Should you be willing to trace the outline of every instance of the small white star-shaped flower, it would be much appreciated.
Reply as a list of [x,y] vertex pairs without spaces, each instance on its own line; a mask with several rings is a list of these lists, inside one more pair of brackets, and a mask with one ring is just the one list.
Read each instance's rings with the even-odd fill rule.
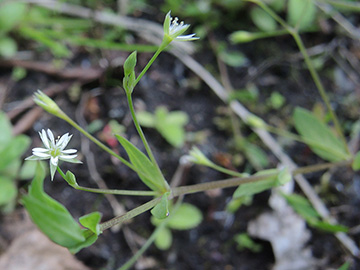
[[178,20],[179,21],[177,17],[173,19],[170,14],[171,12],[169,11],[166,16],[164,22],[163,26],[164,28],[164,34],[167,39],[169,39],[170,42],[175,39],[175,40],[182,41],[190,41],[194,40],[199,39],[199,37],[195,37],[196,34],[182,35],[190,26],[189,24],[185,24],[182,20],[179,24]]
[[58,139],[55,140],[54,136],[50,129],[47,130],[47,132],[43,129],[39,134],[45,148],[32,148],[32,155],[24,160],[43,160],[50,159],[50,164],[51,180],[53,180],[55,174],[56,168],[57,170],[59,160],[60,160],[72,163],[80,163],[82,162],[76,159],[77,155],[78,154],[74,154],[78,151],[76,149],[72,149],[64,150],[70,140],[72,136],[67,133],[62,136]]

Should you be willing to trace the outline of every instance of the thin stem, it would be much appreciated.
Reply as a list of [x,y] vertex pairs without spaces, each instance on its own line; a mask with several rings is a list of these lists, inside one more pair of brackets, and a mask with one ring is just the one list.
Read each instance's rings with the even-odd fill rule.
[[[247,177],[227,179],[192,185],[187,186],[183,186],[172,189],[172,197],[200,192],[213,189],[235,187],[245,183],[256,182],[264,180],[272,177],[278,175],[278,170],[277,172],[261,175],[255,175]],[[346,160],[348,161],[343,161],[331,163],[327,163],[315,165],[307,166],[295,169],[290,173],[294,176],[299,174],[303,174],[315,172],[335,167],[351,165],[352,160]]]
[[103,189],[91,188],[80,186],[73,186],[76,190],[80,190],[94,193],[107,194],[119,195],[138,196],[154,196],[158,195],[158,192],[154,191],[149,191],[125,190],[107,189]]
[[137,131],[145,147],[146,151],[152,162],[155,166],[157,166],[157,162],[156,161],[149,145],[143,132],[141,127],[138,122],[135,111],[130,93],[126,93],[130,111],[132,116],[133,121]]
[[118,159],[125,165],[139,174],[144,174],[141,172],[129,162],[117,154],[104,144],[90,134],[85,130],[69,117],[65,114],[62,118],[63,119],[67,122],[74,127],[89,139],[92,141],[102,149],[111,155],[117,158]]
[[149,61],[142,71],[136,79],[134,83],[134,87],[133,85],[134,89],[135,87],[140,80],[147,71],[151,66],[158,56],[164,49],[164,47],[162,46],[160,46]]
[[105,222],[100,224],[100,230],[103,231],[110,228],[111,227],[124,222],[124,221],[128,220],[145,212],[151,209],[152,208],[160,201],[161,197],[158,197],[140,206],[135,208],[120,216],[114,218]]
[[[128,261],[121,267],[117,270],[126,270],[133,266],[133,265],[139,258],[150,246],[155,240],[160,231],[165,227],[170,220],[168,217],[167,219],[165,219],[159,224],[151,235],[145,243],[132,258]],[[176,212],[180,205],[181,205],[182,201],[183,200],[179,199],[174,207],[171,212],[172,214]]]
[[[96,193],[105,194],[121,195],[136,196],[158,196],[159,194],[158,192],[154,191],[146,191],[128,190],[124,190],[106,189],[102,189],[83,187],[76,184],[75,185],[71,185],[74,189],[79,190]],[[66,182],[66,176],[59,166],[58,165],[57,170],[59,173],[64,179]]]
[[243,177],[247,174],[236,172],[238,171],[232,171],[234,170],[227,169],[218,165],[214,163],[211,164],[213,165],[209,165],[207,166],[215,170],[222,172],[222,173],[236,177]]
[[309,71],[320,94],[327,108],[334,123],[337,133],[340,137],[348,154],[350,154],[345,136],[344,135],[338,120],[332,108],[327,94],[318,74],[305,47],[299,34],[298,30],[290,26],[280,17],[267,6],[267,5],[260,1],[256,0],[247,0],[257,4],[263,9],[279,23],[291,34],[304,58],[306,64]]
[[291,35],[292,35],[300,50],[304,58],[306,64],[317,88],[327,108],[334,123],[335,128],[343,143],[346,150],[349,155],[350,153],[346,140],[339,122],[337,117],[333,110],[329,99],[324,87],[314,66],[308,54],[300,36],[298,32],[292,32]]
[[[224,180],[219,180],[206,183],[197,184],[193,185],[176,187],[172,189],[170,199],[172,199],[179,196],[201,192],[208,190],[222,188],[236,187],[242,184],[261,181],[275,176],[279,173],[277,170],[276,172],[262,175],[255,175],[247,177],[226,179]],[[103,231],[111,227],[121,223],[143,213],[148,210],[155,206],[161,199],[161,196],[154,199],[122,215],[100,224],[100,229]],[[354,160],[347,160],[349,161],[344,161],[307,166],[300,168],[295,169],[290,173],[294,176],[300,174],[312,173],[315,172],[340,166],[347,166],[351,164]]]
[[168,222],[166,221],[169,219],[165,219],[160,225],[159,224],[151,235],[138,251],[135,255],[122,266],[117,270],[126,270],[131,268],[136,262],[139,258],[150,246],[155,240],[160,231],[165,227]]

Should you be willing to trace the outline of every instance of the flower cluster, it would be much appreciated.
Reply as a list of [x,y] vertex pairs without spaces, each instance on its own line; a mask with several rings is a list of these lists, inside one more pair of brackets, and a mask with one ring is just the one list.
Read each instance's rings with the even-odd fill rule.
[[78,154],[74,154],[78,151],[76,149],[72,149],[64,150],[68,144],[72,136],[67,133],[55,140],[54,136],[50,129],[47,130],[47,132],[43,129],[39,134],[43,144],[45,148],[32,148],[32,155],[25,160],[43,160],[50,159],[50,164],[51,180],[53,180],[59,161],[60,160],[72,163],[80,163],[82,162],[76,159],[77,155]]

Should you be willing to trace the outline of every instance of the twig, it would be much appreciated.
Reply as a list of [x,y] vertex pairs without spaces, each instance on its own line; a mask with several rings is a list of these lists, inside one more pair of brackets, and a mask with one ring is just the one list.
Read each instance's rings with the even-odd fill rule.
[[[8,118],[12,120],[13,119],[26,110],[30,108],[34,105],[33,97],[31,96],[25,99],[19,103],[16,103],[16,107],[10,110],[7,114]],[[43,91],[47,96],[51,97],[64,91],[68,89],[75,82],[62,82],[64,83],[59,83],[48,88],[43,90]],[[35,91],[37,89],[34,89],[34,93]]]
[[102,75],[103,71],[102,69],[89,68],[87,69],[77,67],[75,68],[71,68],[61,69],[57,68],[53,65],[46,62],[25,61],[23,60],[12,59],[10,60],[2,60],[0,63],[0,67],[21,67],[26,69],[31,70],[42,72],[52,76],[55,76],[64,79],[73,79],[85,81],[93,80],[98,78]]

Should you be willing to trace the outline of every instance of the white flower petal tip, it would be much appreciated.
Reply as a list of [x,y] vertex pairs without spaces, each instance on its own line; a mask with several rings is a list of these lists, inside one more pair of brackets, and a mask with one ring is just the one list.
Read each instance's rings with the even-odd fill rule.
[[64,150],[68,144],[72,136],[67,133],[57,139],[56,140],[51,130],[48,128],[46,132],[44,129],[38,133],[44,146],[44,148],[37,147],[32,149],[32,155],[24,160],[41,160],[50,159],[51,180],[53,180],[55,173],[59,160],[60,160],[72,163],[82,163],[81,161],[74,159],[78,156],[75,153],[78,151],[75,149],[70,149]]

